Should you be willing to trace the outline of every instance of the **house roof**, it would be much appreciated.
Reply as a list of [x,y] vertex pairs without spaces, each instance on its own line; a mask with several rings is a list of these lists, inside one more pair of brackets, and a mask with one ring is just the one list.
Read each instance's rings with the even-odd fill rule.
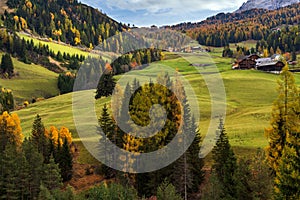
[[268,66],[272,66],[277,64],[278,63],[283,63],[280,61],[272,61],[274,62],[270,62],[258,63],[256,65],[257,67]]
[[238,62],[240,62],[253,56],[258,56],[259,58],[259,56],[255,54],[253,54],[246,56],[242,56],[237,59]]

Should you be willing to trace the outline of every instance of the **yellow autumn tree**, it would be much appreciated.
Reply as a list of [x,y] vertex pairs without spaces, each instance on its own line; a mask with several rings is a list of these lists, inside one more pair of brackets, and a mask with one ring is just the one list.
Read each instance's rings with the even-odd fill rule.
[[278,95],[277,99],[273,102],[273,107],[270,126],[269,128],[265,129],[265,134],[269,140],[269,144],[266,150],[267,152],[267,159],[271,167],[277,175],[279,169],[279,165],[283,152],[283,150],[287,142],[288,135],[294,132],[298,132],[299,122],[299,117],[297,116],[299,112],[299,94],[297,86],[296,86],[294,77],[292,73],[288,71],[287,64],[283,70],[280,76],[281,76],[278,82]]
[[20,120],[17,114],[9,114],[9,113],[5,111],[1,116],[0,114],[0,141],[1,147],[0,145],[1,151],[1,152],[4,151],[6,144],[10,143],[14,144],[18,146],[21,146],[23,139],[24,135],[23,137],[22,130],[20,124]]
[[57,146],[58,144],[58,143],[62,146],[64,142],[65,138],[67,140],[68,144],[71,144],[72,142],[72,135],[68,128],[64,127],[60,127],[62,128],[59,130],[54,126],[51,126],[49,130],[45,132],[45,135],[52,140],[54,145]]

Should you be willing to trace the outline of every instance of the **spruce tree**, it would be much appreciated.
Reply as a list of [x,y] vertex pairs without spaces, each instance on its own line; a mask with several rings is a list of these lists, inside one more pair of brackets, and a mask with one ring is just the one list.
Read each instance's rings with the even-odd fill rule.
[[238,166],[234,175],[234,179],[236,187],[236,197],[239,199],[248,200],[252,200],[254,197],[252,186],[253,185],[252,180],[252,174],[250,166],[250,160],[248,160],[241,158],[238,162]]
[[64,138],[64,142],[62,148],[60,148],[60,152],[59,167],[61,172],[61,176],[63,180],[63,181],[67,181],[71,179],[72,178],[73,170],[73,160],[72,155],[70,149],[70,147],[68,143],[67,138]]
[[43,169],[44,173],[43,178],[42,176],[42,181],[45,187],[50,190],[50,191],[60,187],[61,185],[62,187],[62,179],[60,174],[60,170],[59,166],[55,163],[53,156],[51,156],[48,164],[45,164]]
[[43,185],[45,184],[41,184],[40,187],[40,191],[37,199],[40,200],[54,200],[54,198],[51,194],[51,193],[48,188]]
[[33,123],[31,135],[31,139],[32,141],[36,146],[39,152],[43,155],[45,163],[48,163],[51,154],[50,149],[50,140],[46,137],[45,132],[46,131],[41,118],[39,115],[37,115]]
[[0,66],[1,72],[2,74],[7,73],[10,78],[12,76],[14,72],[14,68],[12,60],[10,54],[6,54],[2,56],[1,64]]
[[[113,149],[108,148],[107,142],[111,141],[113,142],[114,137],[115,139],[115,127],[108,110],[106,103],[102,109],[102,112],[100,117],[99,119],[99,123],[100,127],[103,132],[104,135],[101,135],[101,136],[100,140],[103,145],[104,142],[104,147],[102,146],[99,147],[101,156],[103,156],[105,160],[105,162],[109,162],[114,163],[113,158],[114,160],[114,154]],[[111,168],[103,164],[102,167],[102,171],[107,178],[111,178],[113,176],[114,172]]]
[[236,190],[234,178],[234,175],[237,168],[236,158],[230,144],[224,126],[223,121],[221,118],[218,132],[217,133],[219,136],[215,146],[212,151],[213,155],[213,159],[214,163],[213,162],[212,169],[213,171],[216,175],[216,177],[220,184],[222,189],[222,196],[219,198],[235,198],[236,194]]
[[183,200],[183,199],[180,195],[176,193],[176,190],[174,186],[166,180],[165,180],[158,186],[157,191],[157,200]]
[[190,125],[191,131],[192,131],[191,134],[196,134],[195,137],[195,138],[188,150],[188,163],[191,167],[191,175],[189,176],[193,177],[192,180],[192,185],[189,191],[190,192],[198,192],[199,188],[199,186],[203,183],[204,179],[204,170],[203,172],[204,163],[203,159],[199,157],[199,154],[201,146],[200,147],[201,140],[201,136],[197,126],[194,118],[192,117]]
[[35,145],[36,144],[33,144],[31,140],[25,140],[23,143],[22,148],[24,152],[26,159],[29,164],[30,180],[28,181],[28,185],[30,193],[30,199],[33,199],[37,197],[40,191],[40,184],[42,180],[44,173],[43,169],[44,165],[44,161],[43,156],[41,153],[39,153]]
[[21,164],[18,161],[19,155],[17,149],[17,147],[13,144],[7,144],[4,152],[2,153],[4,154],[2,163],[4,168],[3,176],[4,180],[4,194],[2,194],[5,199],[17,199],[20,197],[21,189],[19,183],[19,165],[17,164]]
[[102,97],[107,97],[112,95],[116,84],[116,80],[114,78],[112,73],[107,73],[109,74],[104,74],[102,75],[98,84],[95,98],[98,99]]

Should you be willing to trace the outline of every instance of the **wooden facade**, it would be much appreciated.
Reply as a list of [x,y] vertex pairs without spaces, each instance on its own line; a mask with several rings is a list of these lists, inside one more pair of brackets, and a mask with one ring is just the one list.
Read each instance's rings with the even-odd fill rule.
[[253,54],[253,55],[246,56],[242,58],[241,58],[237,61],[233,67],[233,69],[247,70],[251,69],[255,69],[256,65],[256,61],[255,60],[259,58],[261,58],[257,55]]
[[279,72],[282,71],[283,67],[284,69],[285,64],[281,61],[276,61],[278,62],[267,63],[259,65],[256,66],[256,68],[257,70],[270,72],[275,71]]

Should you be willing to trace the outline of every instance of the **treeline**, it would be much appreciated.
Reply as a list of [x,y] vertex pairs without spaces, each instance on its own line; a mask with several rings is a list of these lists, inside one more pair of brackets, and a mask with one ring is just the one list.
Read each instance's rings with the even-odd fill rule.
[[300,37],[297,33],[299,30],[300,17],[299,4],[290,6],[273,11],[259,10],[255,9],[250,11],[246,11],[241,13],[230,13],[226,14],[222,13],[214,17],[209,18],[201,23],[195,24],[183,24],[171,27],[172,28],[183,31],[203,45],[220,47],[228,45],[230,43],[236,43],[247,40],[263,40],[267,41],[272,38],[276,41],[269,41],[268,45],[273,47],[275,50],[278,46],[282,51],[291,52],[294,45],[296,51],[300,50],[299,41],[300,41]]
[[3,55],[1,59],[0,68],[0,74],[1,74],[3,78],[11,78],[14,74],[14,67],[11,56],[9,56],[11,55],[6,53],[6,54]]
[[50,193],[50,192],[57,196],[62,196],[64,192],[60,191],[63,181],[69,180],[72,175],[72,155],[70,149],[72,138],[68,129],[63,127],[59,130],[52,126],[49,131],[45,129],[39,116],[38,115],[34,121],[31,136],[23,140],[23,136],[20,125],[20,120],[16,114],[10,114],[5,111],[0,117],[1,130],[0,139],[1,145],[0,164],[1,168],[0,173],[0,196],[4,199],[45,199],[44,193]]
[[0,112],[2,113],[6,111],[8,112],[14,110],[15,107],[14,102],[14,98],[11,90],[9,89],[5,89],[7,88],[0,87]]
[[[152,152],[166,146],[169,142],[173,140],[175,135],[178,131],[182,134],[195,134],[196,136],[190,147],[180,158],[170,165],[155,172],[135,174],[127,173],[123,173],[102,165],[101,172],[108,178],[114,178],[123,185],[131,185],[136,189],[139,197],[145,196],[146,197],[156,196],[159,200],[161,197],[157,189],[157,185],[160,185],[167,181],[173,185],[175,192],[179,195],[178,199],[182,199],[186,196],[189,199],[199,199],[200,197],[196,195],[201,192],[201,199],[271,199],[273,194],[273,179],[272,172],[267,163],[265,153],[260,149],[254,159],[237,158],[232,149],[222,120],[221,119],[219,128],[216,132],[217,139],[212,156],[213,162],[211,170],[206,172],[209,176],[209,181],[204,183],[204,160],[199,158],[199,152],[202,139],[193,117],[181,82],[178,80],[171,81],[169,75],[165,74],[158,76],[157,83],[153,82],[141,86],[137,79],[131,84],[127,84],[123,92],[120,88],[117,84],[114,98],[117,102],[112,101],[112,105],[119,109],[113,109],[114,118],[111,115],[108,106],[104,105],[99,121],[100,126],[103,133],[107,138],[103,137],[100,141],[102,146],[99,151],[103,158],[111,161],[111,163],[123,163],[124,169],[131,166],[135,166],[140,164],[138,160],[131,157],[121,158],[114,156],[114,151],[105,145],[108,140],[127,151],[134,153],[145,153]],[[165,108],[167,117],[165,124],[162,130],[152,137],[144,139],[133,137],[130,133],[135,133],[136,130],[129,130],[129,134],[124,132],[117,126],[116,121],[126,124],[130,116],[134,123],[140,126],[148,125],[150,121],[149,114],[149,110],[153,104],[160,104]],[[172,92],[159,84],[171,86],[173,91],[180,91],[176,98]],[[180,105],[178,96],[183,103],[183,113],[176,105]],[[182,148],[184,141],[178,141],[178,148]],[[127,104],[129,104],[129,113],[124,112]],[[171,193],[169,193],[161,199],[167,199]],[[179,128],[180,123],[183,123],[182,129]]]
[[[99,80],[100,76],[104,76],[108,74],[119,75],[130,71],[131,70],[139,70],[143,69],[149,65],[152,62],[158,61],[164,58],[163,52],[158,49],[151,48],[149,49],[142,49],[127,53],[115,59],[112,64],[110,64],[101,58],[89,57],[83,62],[78,66],[77,71],[81,67],[80,73],[77,77],[76,71],[71,72],[67,72],[59,75],[58,82],[58,87],[60,90],[61,94],[72,92],[76,77],[79,84],[80,82],[80,89],[95,89],[96,86],[98,90],[111,91],[107,93],[112,93],[114,87],[109,86],[112,80],[108,80],[108,84],[104,84],[104,87],[100,86],[104,80],[103,78]],[[98,98],[102,98],[101,94]]]
[[71,68],[75,67],[79,65],[78,63],[82,62],[85,58],[84,56],[76,54],[77,55],[71,55],[68,53],[62,53],[59,51],[56,53],[50,49],[48,45],[41,44],[35,45],[33,40],[29,40],[21,39],[19,36],[4,29],[0,30],[0,49],[18,58],[23,62],[27,64],[35,63],[43,66],[50,70],[59,73],[63,71],[55,64],[50,62],[49,57],[50,56],[58,61],[67,63],[67,67]]
[[60,0],[54,1],[48,0],[44,1],[34,0],[23,0],[19,1],[13,0],[8,0],[7,3],[10,8],[16,9],[16,11],[12,13],[5,12],[4,17],[5,21],[5,25],[8,29],[17,31],[22,30],[26,31],[28,29],[32,32],[41,36],[47,37],[73,45],[84,45],[88,47],[95,46],[102,42],[104,40],[122,31],[125,26],[120,23],[118,23],[98,10],[86,5],[80,3],[76,0]]
[[[133,153],[148,153],[160,149],[170,143],[178,132],[189,135],[193,134],[196,135],[195,139],[184,155],[183,155],[176,161],[170,165],[157,171],[149,173],[135,174],[123,173],[107,167],[103,165],[102,171],[108,179],[114,177],[124,184],[128,183],[136,188],[139,196],[144,196],[149,197],[156,194],[157,186],[161,184],[166,179],[173,184],[179,194],[184,195],[186,187],[189,196],[198,191],[199,187],[203,180],[204,176],[202,169],[203,165],[203,160],[198,157],[200,146],[201,137],[191,112],[181,84],[177,81],[172,82],[167,74],[159,76],[157,83],[152,83],[146,84],[140,87],[140,83],[136,80],[131,84],[127,84],[123,92],[120,91],[120,86],[116,86],[117,101],[114,115],[114,119],[110,116],[107,105],[103,107],[99,122],[101,128],[107,139],[101,138],[102,143],[99,152],[105,159],[109,160],[113,163],[124,163],[124,168],[130,168],[130,165],[138,165],[138,161],[130,157],[125,159],[119,158],[108,152],[113,152],[113,149],[106,149],[105,144],[108,139],[120,148]],[[127,116],[128,114],[135,123],[140,126],[145,126],[150,123],[149,112],[153,104],[159,104],[163,106],[166,111],[167,118],[164,127],[153,137],[143,139],[135,137],[129,134],[136,130],[131,130],[127,133],[123,132],[117,125],[115,119],[121,123],[127,124],[129,120]],[[164,83],[182,92],[181,96],[184,103],[182,114],[179,100],[171,90],[161,86],[160,83]],[[178,144],[178,148],[182,148],[183,141],[179,139]],[[125,109],[129,104],[129,114]],[[181,121],[184,125],[180,129]],[[134,88],[139,88],[135,92]]]

